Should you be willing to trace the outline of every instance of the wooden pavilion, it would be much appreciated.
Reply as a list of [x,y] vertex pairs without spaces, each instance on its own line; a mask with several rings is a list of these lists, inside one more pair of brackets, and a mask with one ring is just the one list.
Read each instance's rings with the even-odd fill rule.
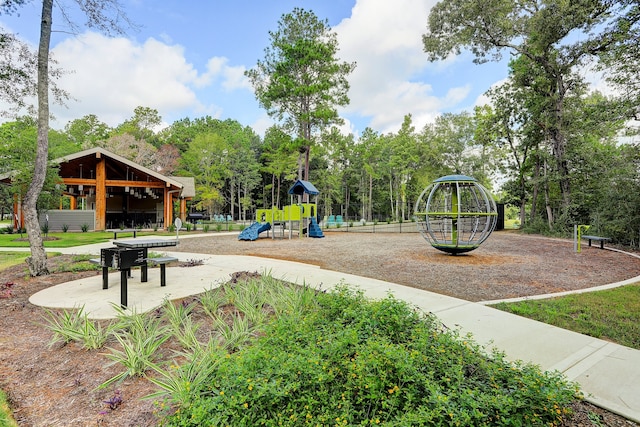
[[[79,211],[94,212],[94,229],[99,230],[123,228],[154,228],[167,229],[174,221],[174,201],[179,200],[179,215],[182,220],[186,220],[187,202],[195,196],[194,178],[190,177],[167,177],[100,147],[96,147],[53,160],[59,167],[59,173],[64,196],[70,198],[65,209],[47,213],[49,229],[53,229],[50,217],[62,217],[68,226],[71,216],[65,217],[65,211]],[[14,201],[14,227],[18,228],[23,221],[20,199]]]

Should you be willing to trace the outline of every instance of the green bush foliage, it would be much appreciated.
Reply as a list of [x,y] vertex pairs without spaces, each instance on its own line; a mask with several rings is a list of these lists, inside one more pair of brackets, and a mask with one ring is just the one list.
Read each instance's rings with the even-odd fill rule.
[[166,426],[215,426],[384,425],[388,426],[415,425],[505,426],[538,425],[559,425],[569,410],[568,405],[580,397],[577,387],[567,382],[558,373],[543,373],[534,365],[508,363],[500,353],[488,353],[469,340],[443,328],[435,318],[418,313],[407,304],[390,296],[380,301],[369,301],[359,292],[340,286],[336,291],[316,294],[314,299],[306,299],[305,309],[288,314],[285,310],[261,325],[261,331],[251,344],[218,360],[205,387],[187,401],[182,396],[171,400],[184,402],[165,422]]

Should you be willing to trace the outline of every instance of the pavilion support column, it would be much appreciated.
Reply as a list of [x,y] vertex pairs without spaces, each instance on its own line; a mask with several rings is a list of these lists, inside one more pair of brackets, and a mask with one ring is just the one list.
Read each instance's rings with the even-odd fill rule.
[[106,191],[106,165],[105,158],[101,158],[96,165],[96,188],[95,211],[95,230],[106,230],[106,200],[107,196]]
[[77,208],[77,197],[73,195],[71,195],[69,196],[70,200],[70,210],[76,210]]
[[184,224],[186,221],[186,199],[181,197],[180,200],[180,218]]
[[170,188],[165,187],[164,192],[164,227],[167,231],[173,222],[173,193],[168,189]]
[[21,198],[18,194],[14,194],[13,210],[14,214],[13,219],[14,230],[20,230],[22,225],[24,224],[24,216],[22,208],[22,202]]

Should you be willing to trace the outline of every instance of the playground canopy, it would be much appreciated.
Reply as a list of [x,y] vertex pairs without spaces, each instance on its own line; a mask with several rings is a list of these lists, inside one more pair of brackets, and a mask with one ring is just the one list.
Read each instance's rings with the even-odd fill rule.
[[317,195],[320,193],[316,188],[311,182],[303,180],[297,180],[288,191],[288,194],[300,196],[304,194]]

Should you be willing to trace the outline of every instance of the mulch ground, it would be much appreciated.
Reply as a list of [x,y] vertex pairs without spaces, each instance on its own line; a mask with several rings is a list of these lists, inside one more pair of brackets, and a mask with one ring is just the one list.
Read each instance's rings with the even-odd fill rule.
[[469,253],[453,256],[432,248],[418,233],[363,233],[339,231],[325,233],[325,238],[287,239],[270,239],[263,233],[257,241],[240,241],[234,236],[217,236],[181,239],[176,251],[210,254],[226,254],[249,255],[289,260],[318,265],[323,268],[392,282],[459,298],[474,302],[551,293],[587,288],[625,280],[640,275],[640,258],[582,244],[582,252],[575,253],[572,240],[553,239],[508,231],[494,232],[483,245]]
[[[574,253],[572,242],[504,232],[495,233],[477,250],[463,256],[450,256],[433,249],[416,233],[349,233],[341,231],[327,233],[324,239],[274,240],[262,237],[256,241],[238,241],[235,236],[212,236],[181,240],[177,250],[202,254],[235,254],[263,256],[316,264],[326,268],[399,283],[474,301],[489,300],[591,287],[634,277],[640,274],[640,259],[610,251],[584,247],[581,254]],[[117,367],[107,365],[107,360],[101,351],[88,351],[75,344],[47,346],[52,334],[42,325],[43,309],[28,303],[29,296],[41,289],[98,272],[58,273],[43,277],[29,278],[24,264],[0,271],[0,285],[10,283],[10,294],[0,293],[0,301],[0,388],[7,393],[19,425],[25,427],[56,426],[151,426],[157,425],[156,408],[152,401],[140,399],[155,390],[149,382],[139,378],[127,380],[117,387],[122,401],[113,411],[105,402],[115,397],[115,389],[97,390],[97,386],[119,372]],[[581,401],[575,405],[575,416],[563,426],[638,426],[620,417]],[[51,270],[61,264],[70,262],[71,256],[60,256],[50,259]]]

